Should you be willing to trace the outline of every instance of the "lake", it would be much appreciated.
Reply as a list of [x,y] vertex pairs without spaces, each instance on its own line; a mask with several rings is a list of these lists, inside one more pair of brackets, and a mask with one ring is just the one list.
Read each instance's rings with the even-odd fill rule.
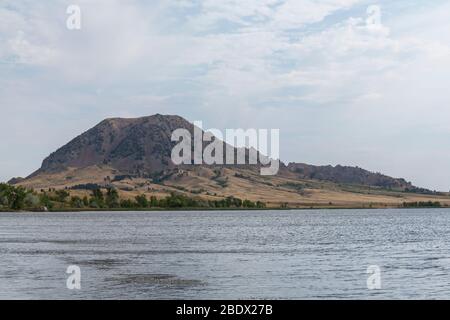
[[[111,212],[83,213],[0,213],[0,299],[389,299],[450,298],[450,209],[445,209],[387,210],[331,210],[245,211]],[[66,285],[67,269],[72,264],[81,269],[81,290],[69,290]],[[368,290],[368,266],[378,266],[380,270],[381,289]]]

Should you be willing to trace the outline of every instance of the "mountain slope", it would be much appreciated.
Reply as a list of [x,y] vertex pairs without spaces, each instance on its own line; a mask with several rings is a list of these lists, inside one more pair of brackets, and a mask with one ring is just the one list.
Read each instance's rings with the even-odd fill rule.
[[170,160],[172,148],[174,144],[171,140],[171,132],[178,128],[183,128],[193,132],[193,125],[179,116],[163,116],[158,114],[153,116],[133,119],[114,118],[104,120],[96,126],[77,137],[45,159],[40,169],[31,176],[46,173],[56,173],[72,167],[81,168],[97,165],[108,165],[124,173],[137,174],[160,171],[174,167]]
[[[45,159],[40,169],[25,179],[14,179],[12,183],[39,190],[47,188],[68,189],[86,193],[93,187],[115,187],[128,198],[142,193],[160,196],[176,192],[180,192],[192,196],[210,199],[218,199],[229,196],[235,196],[255,201],[259,200],[276,205],[288,203],[297,207],[319,205],[357,206],[379,204],[397,205],[405,201],[427,201],[431,199],[443,202],[450,200],[423,189],[418,189],[404,179],[393,178],[356,167],[333,166],[315,166],[299,163],[281,164],[279,172],[276,176],[260,176],[259,165],[233,166],[223,166],[191,165],[175,166],[171,160],[171,153],[175,142],[171,142],[171,134],[175,129],[183,128],[193,133],[194,125],[179,116],[166,116],[158,115],[133,119],[116,118],[104,120],[96,126],[77,137]],[[415,194],[418,190],[421,194]]]
[[358,167],[340,166],[342,165],[332,166],[317,166],[300,163],[289,163],[287,167],[288,170],[297,174],[300,179],[309,179],[329,181],[337,183],[352,184],[374,186],[383,188],[404,190],[416,188],[411,183],[402,178],[394,178],[378,173],[371,172]]

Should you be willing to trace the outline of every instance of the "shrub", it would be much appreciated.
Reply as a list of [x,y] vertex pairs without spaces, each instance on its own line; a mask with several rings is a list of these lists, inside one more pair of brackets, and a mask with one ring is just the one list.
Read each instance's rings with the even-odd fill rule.
[[145,195],[139,195],[135,197],[136,202],[138,207],[143,208],[147,208],[149,205],[149,203]]
[[71,207],[76,208],[83,208],[84,206],[83,200],[80,197],[76,196],[72,196],[70,202]]
[[109,188],[107,189],[106,200],[106,205],[110,208],[116,208],[120,207],[119,195],[117,190],[114,188]]

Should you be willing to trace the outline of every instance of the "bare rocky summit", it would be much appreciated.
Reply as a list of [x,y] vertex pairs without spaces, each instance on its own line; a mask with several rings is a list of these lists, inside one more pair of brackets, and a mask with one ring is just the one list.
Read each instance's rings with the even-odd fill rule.
[[174,167],[171,161],[171,151],[175,143],[171,141],[171,134],[175,129],[184,128],[192,132],[194,127],[191,123],[178,116],[165,116],[157,114],[153,116],[131,119],[117,118],[107,119],[101,122],[93,128],[80,135],[53,153],[44,160],[40,169],[31,176],[46,173],[55,173],[71,168],[81,168],[96,165],[108,165],[124,173],[133,174],[142,174],[160,171]]

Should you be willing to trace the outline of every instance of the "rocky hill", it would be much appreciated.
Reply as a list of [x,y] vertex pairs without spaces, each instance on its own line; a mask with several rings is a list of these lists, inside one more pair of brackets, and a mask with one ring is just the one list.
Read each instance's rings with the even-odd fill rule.
[[[181,117],[157,114],[153,116],[131,119],[117,118],[107,119],[74,139],[53,153],[44,160],[40,169],[31,175],[31,177],[46,173],[57,173],[72,168],[83,168],[98,165],[107,165],[117,170],[123,174],[138,176],[145,176],[175,168],[171,160],[171,151],[176,142],[171,142],[171,135],[173,131],[179,128],[187,129],[193,135],[194,125]],[[317,166],[300,163],[290,163],[286,166],[282,165],[279,175],[286,174],[286,171],[296,174],[299,179],[306,179],[348,184],[355,184],[399,189],[414,188],[407,180],[394,178],[378,173],[373,173],[357,167],[339,166]]]
[[159,171],[174,167],[171,161],[171,151],[174,145],[170,138],[173,130],[183,128],[192,132],[195,126],[179,116],[165,116],[157,114],[153,116],[131,119],[117,118],[107,119],[101,122],[93,128],[80,135],[59,149],[44,160],[40,169],[31,176],[46,173],[56,173],[71,168],[82,168],[97,165],[108,165],[124,173],[133,174],[141,174]]
[[403,190],[416,188],[411,183],[402,178],[394,178],[378,173],[371,172],[358,167],[340,166],[342,165],[332,166],[317,166],[300,163],[289,163],[287,167],[288,170],[297,174],[299,178],[304,179],[324,180],[338,183],[374,186],[390,189],[398,189]]
[[96,126],[77,137],[47,157],[43,162],[41,168],[25,179],[17,178],[9,182],[38,190],[50,188],[77,190],[88,192],[96,187],[113,187],[132,197],[142,193],[159,196],[180,192],[191,196],[216,199],[232,196],[279,205],[289,203],[299,207],[304,206],[337,204],[345,206],[380,203],[398,204],[404,201],[427,201],[438,195],[427,190],[417,188],[404,179],[391,177],[378,173],[374,173],[357,167],[335,166],[316,166],[299,163],[281,164],[277,176],[260,176],[259,165],[231,166],[186,165],[178,167],[172,163],[171,156],[172,149],[176,143],[171,141],[172,132],[176,129],[183,128],[193,134],[195,126],[180,116],[157,115],[132,119],[115,118],[104,120]]

